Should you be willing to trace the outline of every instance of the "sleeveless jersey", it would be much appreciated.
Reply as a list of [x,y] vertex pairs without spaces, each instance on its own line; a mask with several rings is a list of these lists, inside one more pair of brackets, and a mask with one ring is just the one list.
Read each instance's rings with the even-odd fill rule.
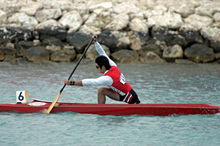
[[105,76],[109,76],[113,79],[113,83],[110,87],[120,95],[123,96],[127,94],[132,88],[129,83],[125,80],[124,76],[116,66],[111,66],[110,70],[105,74]]

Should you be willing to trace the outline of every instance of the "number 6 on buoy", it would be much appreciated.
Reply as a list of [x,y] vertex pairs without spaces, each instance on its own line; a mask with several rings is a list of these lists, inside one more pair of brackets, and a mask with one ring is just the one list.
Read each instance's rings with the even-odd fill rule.
[[28,92],[26,91],[16,91],[16,102],[19,103],[27,103],[28,101]]

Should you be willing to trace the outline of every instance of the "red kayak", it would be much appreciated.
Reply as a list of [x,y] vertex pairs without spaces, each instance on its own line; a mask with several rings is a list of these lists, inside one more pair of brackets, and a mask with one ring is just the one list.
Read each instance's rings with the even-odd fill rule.
[[[51,113],[67,112],[71,112],[85,114],[111,115],[118,115],[116,116],[125,115],[150,115],[159,116],[180,115],[201,114],[215,114],[220,113],[220,105],[202,104],[198,103],[194,104],[178,104],[174,103],[170,104],[101,104],[79,103],[70,103],[58,102],[52,110]],[[0,112],[12,112],[33,113],[39,113],[43,112],[48,109],[49,105],[50,107],[51,102],[47,102],[38,100],[34,100],[34,101],[28,103],[22,104],[0,104]]]

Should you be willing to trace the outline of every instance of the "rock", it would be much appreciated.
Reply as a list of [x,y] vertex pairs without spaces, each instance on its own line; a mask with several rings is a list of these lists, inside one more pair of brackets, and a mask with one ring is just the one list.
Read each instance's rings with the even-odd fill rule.
[[216,53],[215,55],[215,59],[218,60],[220,59],[220,53]]
[[77,11],[72,11],[70,12],[69,12],[63,15],[61,19],[59,21],[60,24],[67,28],[71,28],[73,33],[74,30],[75,31],[77,31],[80,27],[83,22],[83,20],[80,15]]
[[63,45],[63,44],[60,40],[55,37],[49,37],[45,38],[42,42],[42,45],[46,46],[49,45],[59,46],[62,47]]
[[19,59],[12,55],[6,55],[3,61],[6,62],[19,62]]
[[135,31],[145,33],[147,34],[148,32],[148,28],[146,24],[146,21],[145,20],[141,20],[136,18],[134,19],[130,22],[129,26],[132,31]]
[[129,22],[129,18],[127,14],[120,14],[118,15],[112,18],[114,19],[104,28],[111,30],[121,30],[126,27],[128,26]]
[[200,32],[201,31],[195,31],[189,30],[182,28],[177,32],[185,39],[186,43],[187,42],[186,44],[201,43],[201,44],[204,43],[204,40]]
[[12,16],[8,18],[8,22],[10,23],[14,23],[18,24],[22,27],[32,28],[36,26],[38,23],[36,19],[34,17],[30,16],[29,16],[23,12],[19,12],[21,13],[16,13],[12,15]]
[[142,49],[142,45],[143,47],[147,42],[149,38],[148,34],[137,32],[129,32],[128,34],[131,44],[130,48],[133,50],[140,50]]
[[205,63],[209,62],[214,61],[214,53],[213,49],[201,44],[195,44],[185,50],[184,54],[188,59],[197,63]]
[[101,44],[105,44],[110,50],[110,52],[115,52],[120,50],[118,47],[119,42],[115,36],[112,32],[108,30],[104,30],[100,35],[99,37],[99,41]]
[[[145,11],[140,11],[136,13],[129,13],[128,16],[129,14],[129,19],[130,21],[134,19],[143,20],[141,21],[147,21],[144,19],[146,19],[145,15]],[[146,23],[147,22],[145,22],[145,23]]]
[[219,28],[220,28],[220,22],[214,22],[212,25],[212,27],[216,28],[214,27]]
[[102,2],[98,3],[97,4],[95,3],[89,6],[89,10],[91,11],[102,10],[107,10],[112,9],[113,5],[112,2]]
[[7,19],[7,16],[5,12],[1,10],[0,11],[0,24],[2,24],[6,23]]
[[112,33],[114,37],[118,40],[117,47],[117,48],[121,50],[122,49],[128,49],[131,43],[129,38],[128,35],[127,31],[111,31],[111,35]]
[[34,42],[32,41],[20,41],[19,44],[22,48],[27,49],[28,49],[34,46]]
[[[86,58],[88,58],[92,60],[95,60],[98,55],[99,55],[96,50],[95,47],[95,45],[91,45],[90,49],[88,50],[86,54]],[[109,48],[104,45],[102,45],[103,48],[108,56],[110,56],[110,52]]]
[[64,46],[63,50],[60,50],[52,53],[51,57],[51,61],[60,62],[69,62],[74,61],[72,60],[76,57],[76,53],[73,46]]
[[215,22],[220,22],[220,12],[216,13],[215,13],[213,17],[213,18]]
[[121,50],[119,51],[111,54],[111,55],[114,61],[115,60],[116,62],[125,63],[137,63],[139,59],[138,53],[134,51],[130,50]]
[[191,60],[183,59],[175,59],[175,63],[180,64],[194,64],[196,62],[189,61]]
[[51,19],[49,20],[48,20],[39,24],[35,27],[35,29],[38,33],[40,39],[42,40],[46,38],[47,37],[55,37],[61,40],[65,40],[67,35],[67,33],[66,29],[61,26],[57,21]]
[[74,46],[77,52],[77,53],[81,53],[83,52],[85,48],[88,44],[92,37],[92,36],[87,35],[87,34],[76,32],[72,33],[68,33],[67,37],[67,41],[72,45]]
[[216,28],[212,28],[208,27],[207,28],[203,28],[201,31],[202,36],[207,39],[216,41],[219,40],[220,40],[220,29]]
[[[89,34],[97,35],[101,34],[101,29],[97,27],[93,26],[82,25],[84,26],[80,27],[80,28],[79,32]],[[68,31],[69,33],[73,32],[71,29]]]
[[55,19],[55,20],[60,17],[61,17],[62,14],[61,9],[42,9],[44,10],[37,11],[36,16],[35,14],[36,19],[40,22],[42,22],[46,21],[50,19]]
[[156,45],[160,48],[161,51],[164,51],[167,47],[166,42],[162,41],[160,41],[156,40],[156,42],[154,39],[153,41],[155,44]]
[[185,38],[181,35],[180,35],[178,30],[174,30],[160,27],[153,27],[151,32],[152,36],[155,40],[164,41],[165,41],[168,46],[172,46],[176,44],[177,44],[183,47],[187,46],[187,42]]
[[80,32],[85,33],[96,34],[100,34],[101,32],[100,26],[101,27],[102,27],[106,25],[105,22],[106,21],[105,17],[102,17],[104,16],[100,14],[100,15],[94,13],[90,15],[83,26],[81,26],[80,31]]
[[39,25],[36,25],[35,29],[38,30],[44,29],[50,27],[62,27],[61,24],[56,21],[56,20],[51,19],[49,20],[48,20],[38,24]]
[[214,50],[216,53],[220,52],[220,40],[216,41],[210,41],[210,45]]
[[35,46],[33,42],[34,41],[21,41],[17,44],[16,45],[17,55],[18,57],[22,57],[26,54],[25,53],[27,50],[28,49],[34,46]]
[[44,48],[47,50],[51,53],[52,53],[56,52],[61,51],[61,46],[52,45],[48,45]]
[[119,43],[118,43],[117,47],[121,49],[125,49],[129,48],[130,42],[129,37],[128,37],[124,36],[126,37],[121,37],[118,39]]
[[5,59],[5,55],[3,55],[0,51],[0,62],[4,60]]
[[149,10],[148,8],[148,10],[144,11],[144,15],[146,18],[150,18],[154,16],[162,16],[166,11],[167,13],[167,8],[165,6],[161,5],[155,5],[154,7],[153,5],[151,9],[151,6]]
[[181,27],[181,26],[183,23],[181,16],[182,15],[172,12],[168,11],[170,12],[167,12],[162,15],[149,17],[148,19],[148,23],[146,23],[150,26],[157,26],[164,27],[173,28],[177,28]]
[[194,13],[195,9],[194,11],[194,6],[190,4],[182,4],[180,5],[176,5],[171,7],[170,10],[171,10],[179,14],[183,17],[186,17]]
[[27,5],[22,7],[22,8],[18,11],[23,12],[30,16],[34,16],[38,10],[42,9],[43,7],[41,3],[34,3],[32,4],[27,4]]
[[[220,53],[220,8],[220,3],[216,0],[193,0],[189,1],[179,0],[180,1],[172,0],[140,0],[128,1],[122,0],[118,1],[112,0],[103,1],[99,0],[74,0],[76,1],[66,0],[62,1],[58,0],[28,0],[24,1],[20,0],[0,0],[0,43],[4,46],[10,42],[14,44],[17,51],[15,58],[11,54],[3,57],[16,61],[16,58],[25,56],[26,51],[35,46],[43,46],[51,53],[58,58],[53,61],[68,61],[73,59],[70,54],[74,50],[78,53],[82,53],[84,49],[87,45],[93,34],[100,35],[99,40],[101,44],[106,45],[111,53],[117,52],[121,50],[131,50],[139,53],[152,51],[162,58],[162,53],[169,46],[179,45],[184,49],[194,44],[200,44],[210,46],[214,51],[214,53]],[[70,59],[64,60],[61,55],[59,60],[58,54],[54,54],[55,50],[59,52]],[[65,52],[63,46],[68,45],[75,47]],[[147,53],[150,56],[155,56],[151,53]]]
[[17,51],[13,48],[9,47],[0,46],[0,61],[2,61],[9,57],[10,56],[16,56]]
[[10,42],[6,44],[7,49],[8,48],[15,49],[15,45],[12,43]]
[[3,44],[4,40],[6,42],[14,42],[21,41],[26,40],[24,41],[30,40],[33,36],[33,35],[32,31],[27,29],[21,28],[1,27],[0,30],[0,39]]
[[196,14],[193,14],[184,19],[185,24],[191,25],[191,26],[196,28],[201,29],[205,27],[207,27],[211,25],[212,25],[213,21],[213,19],[209,17],[205,16],[201,16]]
[[50,0],[46,1],[42,0],[40,2],[42,3],[45,9],[49,9],[54,8],[56,9],[59,8],[63,11],[65,12],[67,11],[71,11],[74,7],[75,1],[67,0],[62,1],[58,0]]
[[27,51],[25,55],[25,57],[28,61],[35,62],[49,62],[50,54],[49,56],[49,51],[45,49],[45,48],[41,46],[36,46],[38,47],[32,47],[29,49]]
[[162,51],[163,50],[160,45],[155,44],[154,42],[150,42],[150,43],[142,47],[142,50],[139,51],[141,52],[142,51],[147,52],[151,52],[150,51],[155,53],[160,56],[162,56],[161,50]]
[[113,12],[117,14],[123,14],[121,13],[127,14],[136,13],[141,10],[137,7],[136,6],[134,3],[128,2],[122,2],[120,3],[116,3],[113,7]]
[[70,61],[74,58],[71,56],[69,56],[63,52],[57,52],[59,51],[52,53],[51,56],[51,61],[58,62],[72,62]]
[[19,3],[18,4],[17,0],[12,0],[8,1],[5,0],[1,1],[0,2],[0,10],[4,11],[7,15],[7,17],[9,17],[13,15],[15,13],[19,11],[21,7]]
[[96,34],[100,34],[101,32],[101,28],[106,28],[104,27],[112,21],[111,14],[112,13],[108,10],[104,9],[99,9],[95,11],[93,12],[95,13],[90,14],[86,20],[83,26],[81,26],[80,31],[85,33]]
[[155,53],[151,51],[146,51],[148,52],[142,52],[140,53],[139,51],[140,58],[140,62],[145,63],[165,63],[166,61],[162,59]]
[[34,41],[33,39],[34,46],[39,46],[41,44],[40,40],[35,39]]
[[211,48],[212,47],[215,51],[216,52],[220,52],[220,28],[203,28],[201,31],[202,36],[208,40],[210,41]]
[[73,60],[76,56],[76,51],[75,51],[73,46],[66,45],[64,46],[62,51],[68,55],[72,56],[72,58]]
[[178,45],[174,45],[174,46],[167,47],[163,52],[163,58],[166,59],[173,59],[182,58],[183,56],[183,52],[182,47]]
[[202,16],[207,16],[212,17],[212,16],[215,12],[219,12],[220,4],[220,3],[207,3],[209,4],[201,5],[202,6],[198,7],[195,9],[195,13]]

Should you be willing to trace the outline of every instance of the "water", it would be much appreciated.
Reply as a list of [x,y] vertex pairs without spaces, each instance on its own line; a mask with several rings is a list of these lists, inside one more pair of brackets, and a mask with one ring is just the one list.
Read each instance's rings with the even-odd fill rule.
[[[199,115],[169,116],[164,117],[154,116],[139,116],[135,115],[129,116],[108,116],[92,115],[72,113],[62,113],[46,115],[37,113],[31,114],[9,113],[0,113],[0,144],[5,146],[9,145],[44,145],[125,145],[151,145],[155,146],[186,145],[215,146],[220,144],[220,114],[212,115]],[[220,65],[216,64],[197,64],[189,65],[167,64],[118,64],[124,75],[138,94],[142,103],[199,103],[220,104]],[[0,63],[0,84],[1,92],[0,103],[15,103],[15,92],[19,90],[24,90],[28,91],[30,100],[37,98],[43,100],[53,101],[62,87],[65,79],[67,79],[72,70],[75,66],[75,63],[48,63],[44,64],[36,63]],[[97,103],[96,95],[99,87],[73,87],[67,86],[60,97],[59,101],[67,102],[88,103]],[[74,74],[72,79],[77,80],[101,76],[97,72],[94,62],[85,62],[84,59]],[[121,103],[107,98],[107,103]]]

